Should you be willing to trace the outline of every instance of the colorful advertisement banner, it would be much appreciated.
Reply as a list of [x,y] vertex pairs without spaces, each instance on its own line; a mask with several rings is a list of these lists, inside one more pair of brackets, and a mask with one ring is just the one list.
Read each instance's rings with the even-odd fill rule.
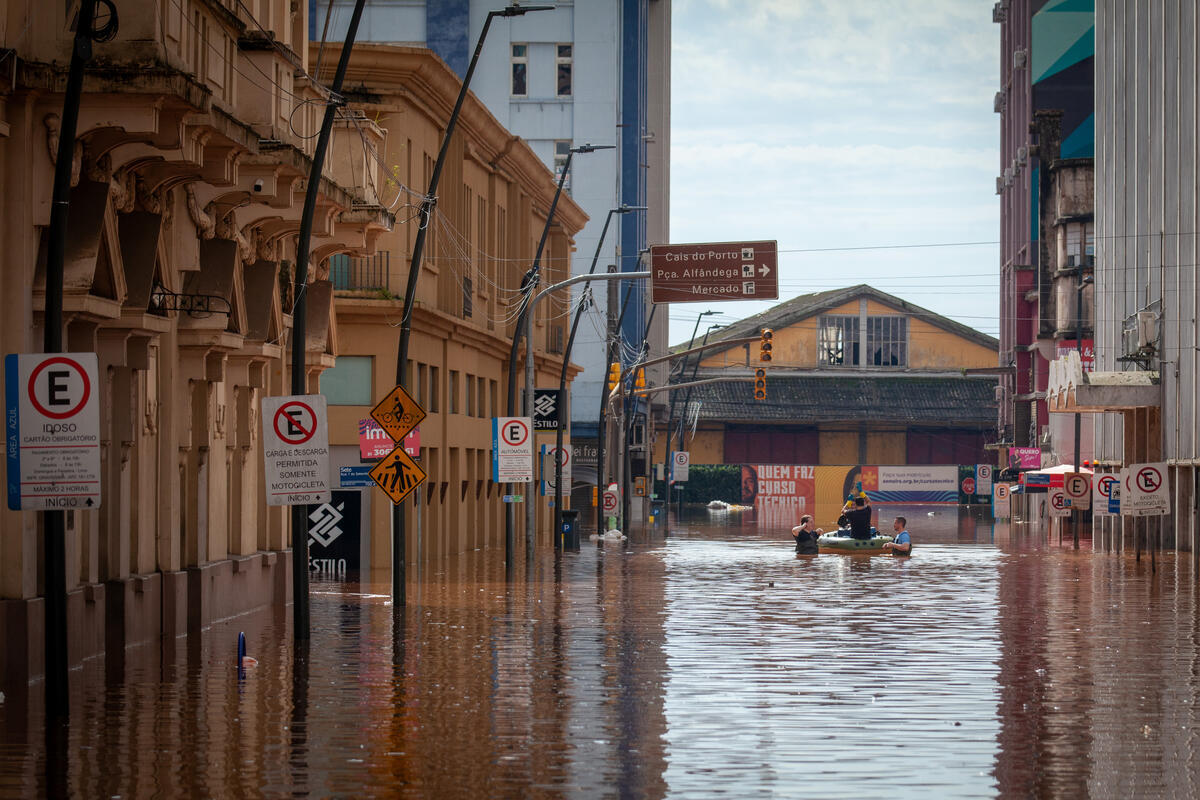
[[812,514],[818,525],[827,529],[834,527],[848,495],[857,492],[859,483],[873,504],[903,503],[908,504],[954,504],[958,502],[958,466],[807,466],[785,465],[742,465],[742,504],[755,507],[759,522],[771,520],[785,521],[794,519],[793,526],[803,514]]

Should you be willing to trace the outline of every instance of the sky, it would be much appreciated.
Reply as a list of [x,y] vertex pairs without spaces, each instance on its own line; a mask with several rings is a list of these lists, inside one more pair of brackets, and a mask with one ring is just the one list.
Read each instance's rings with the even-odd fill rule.
[[671,243],[776,240],[779,248],[780,297],[774,301],[672,304],[669,343],[687,342],[702,310],[719,311],[702,323],[730,323],[802,294],[865,283],[994,336],[998,336],[999,198],[995,195],[1000,127],[991,102],[999,84],[999,27],[991,19],[993,0],[672,0]]

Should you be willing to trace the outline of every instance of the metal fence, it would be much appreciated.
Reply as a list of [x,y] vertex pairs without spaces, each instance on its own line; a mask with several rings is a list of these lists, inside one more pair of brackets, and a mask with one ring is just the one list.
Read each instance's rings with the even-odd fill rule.
[[390,251],[379,251],[371,256],[361,257],[339,254],[330,257],[330,277],[335,290],[385,290],[389,288]]

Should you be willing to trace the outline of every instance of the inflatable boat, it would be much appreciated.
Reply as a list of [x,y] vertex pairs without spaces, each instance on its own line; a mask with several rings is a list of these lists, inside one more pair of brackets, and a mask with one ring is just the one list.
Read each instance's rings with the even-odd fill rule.
[[850,536],[848,528],[821,535],[817,541],[819,553],[844,554],[880,554],[885,552],[883,545],[893,541],[893,536],[876,533],[871,539],[856,539]]

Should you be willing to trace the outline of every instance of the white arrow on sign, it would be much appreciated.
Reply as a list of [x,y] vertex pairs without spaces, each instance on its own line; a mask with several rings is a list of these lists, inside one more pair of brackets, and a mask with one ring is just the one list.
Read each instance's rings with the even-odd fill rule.
[[759,273],[764,277],[770,273],[770,269],[767,265],[763,264],[764,265],[760,265]]

